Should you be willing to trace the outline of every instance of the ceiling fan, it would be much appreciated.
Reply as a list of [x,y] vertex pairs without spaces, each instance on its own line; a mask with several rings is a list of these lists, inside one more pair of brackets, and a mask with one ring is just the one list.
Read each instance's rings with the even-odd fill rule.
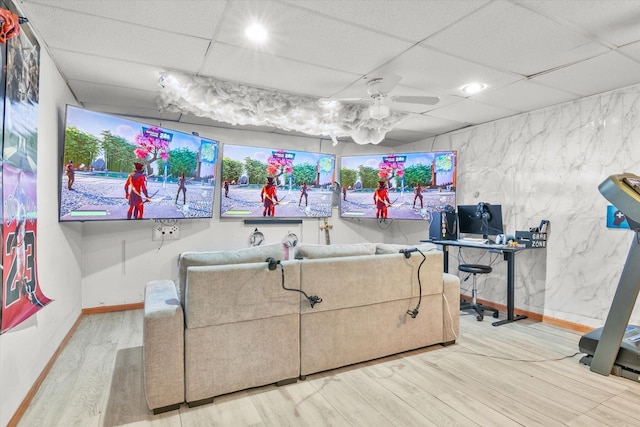
[[389,92],[397,85],[401,78],[399,75],[391,75],[386,78],[380,77],[376,77],[369,80],[366,85],[366,88],[369,98],[351,98],[333,99],[339,101],[362,101],[370,99],[373,100],[368,110],[370,116],[374,119],[382,119],[386,117],[390,114],[390,109],[385,100],[395,103],[404,103],[428,105],[434,105],[438,103],[441,98],[432,96],[390,96]]

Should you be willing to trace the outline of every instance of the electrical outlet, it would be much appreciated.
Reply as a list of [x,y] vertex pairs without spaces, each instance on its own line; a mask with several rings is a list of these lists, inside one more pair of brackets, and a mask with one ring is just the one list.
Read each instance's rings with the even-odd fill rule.
[[156,224],[153,228],[153,233],[152,237],[154,241],[169,240],[179,240],[179,229],[177,225],[168,225]]

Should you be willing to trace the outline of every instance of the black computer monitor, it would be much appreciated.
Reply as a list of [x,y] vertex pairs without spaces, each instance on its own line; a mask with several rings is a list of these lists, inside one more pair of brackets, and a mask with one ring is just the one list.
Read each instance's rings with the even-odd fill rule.
[[482,235],[486,240],[490,236],[504,234],[503,227],[501,205],[493,205],[481,202],[476,205],[458,205],[458,220],[459,232],[462,234],[471,234]]

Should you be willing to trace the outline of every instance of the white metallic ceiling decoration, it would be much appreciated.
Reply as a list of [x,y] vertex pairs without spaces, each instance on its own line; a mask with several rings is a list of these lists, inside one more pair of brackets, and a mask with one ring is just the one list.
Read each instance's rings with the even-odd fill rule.
[[245,125],[270,126],[289,131],[295,131],[315,136],[329,136],[337,145],[337,138],[350,136],[357,144],[379,144],[393,127],[411,115],[410,113],[392,111],[386,117],[372,118],[368,106],[364,106],[289,94],[272,90],[263,89],[228,81],[219,80],[209,77],[196,76],[173,71],[164,71],[161,76],[159,82],[160,89],[158,101],[159,110],[176,113],[187,113],[235,125]]

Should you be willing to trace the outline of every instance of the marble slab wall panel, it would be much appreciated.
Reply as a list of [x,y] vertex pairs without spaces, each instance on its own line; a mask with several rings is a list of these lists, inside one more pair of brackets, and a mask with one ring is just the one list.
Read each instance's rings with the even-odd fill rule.
[[[518,308],[593,327],[600,327],[605,321],[634,233],[628,230],[606,229],[606,206],[610,203],[598,192],[598,186],[608,175],[630,172],[640,175],[640,85],[493,122],[438,137],[426,142],[436,150],[458,150],[458,204],[473,204],[484,202],[502,204],[505,228],[508,233],[538,225],[543,218],[551,222],[547,249],[526,251],[517,255],[515,301]],[[494,261],[494,274],[480,280],[480,298],[506,304],[506,266],[501,258]],[[461,254],[466,262],[479,260],[488,261],[479,253],[464,249]],[[640,324],[640,304],[636,305],[630,323]],[[451,271],[456,272],[455,254],[453,250]],[[463,289],[470,285],[470,280],[462,283]]]

